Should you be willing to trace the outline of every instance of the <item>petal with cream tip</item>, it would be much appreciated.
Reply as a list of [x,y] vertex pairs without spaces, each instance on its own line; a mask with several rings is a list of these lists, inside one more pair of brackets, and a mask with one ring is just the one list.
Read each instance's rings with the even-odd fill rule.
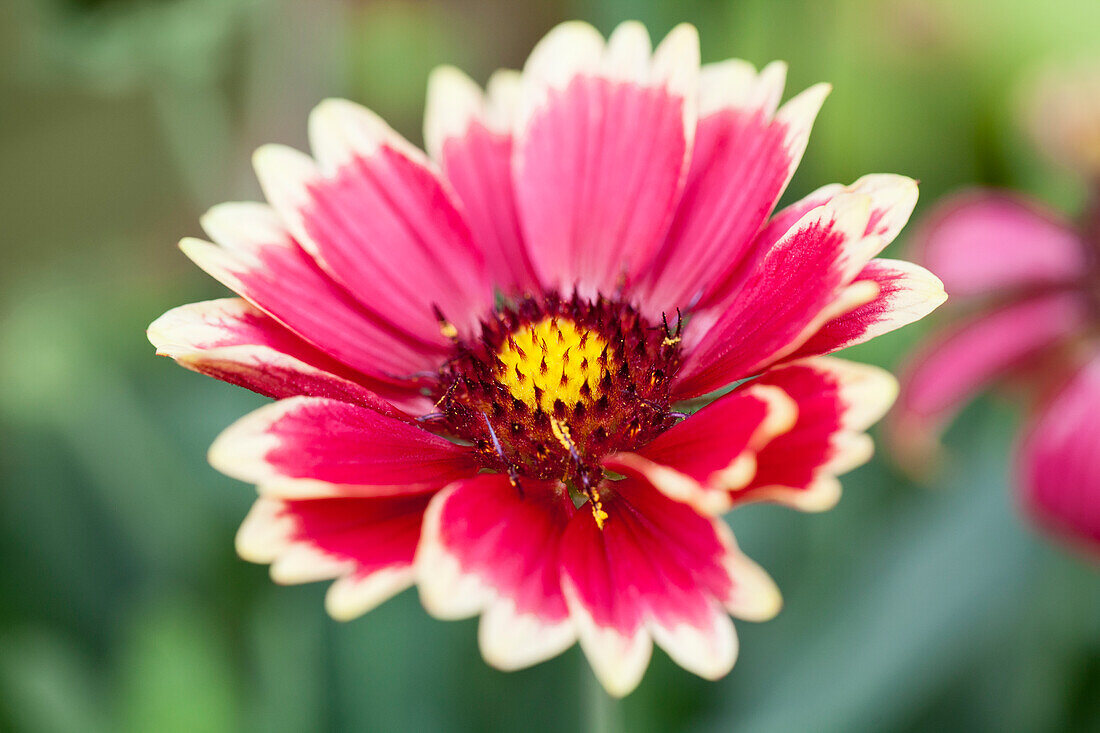
[[584,296],[613,295],[636,269],[644,265],[661,244],[680,196],[695,129],[697,76],[699,71],[698,40],[694,27],[676,26],[653,53],[644,26],[630,21],[619,26],[607,42],[588,24],[572,22],[557,26],[533,50],[523,72],[521,110],[516,126],[513,172],[517,206],[530,258],[542,283],[568,294],[575,288]]

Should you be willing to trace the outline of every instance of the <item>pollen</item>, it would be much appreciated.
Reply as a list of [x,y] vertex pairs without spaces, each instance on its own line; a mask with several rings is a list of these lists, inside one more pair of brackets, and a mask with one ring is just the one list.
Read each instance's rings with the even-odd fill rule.
[[591,401],[600,397],[600,380],[614,368],[614,350],[602,337],[580,327],[573,321],[564,317],[548,316],[537,322],[522,327],[510,334],[497,355],[500,365],[500,381],[514,397],[524,402],[528,407],[552,413],[559,401],[570,409],[583,399]]
[[590,503],[593,516],[599,530],[603,530],[605,522],[608,520],[609,515],[604,509],[598,489],[594,488],[590,491],[591,497]]

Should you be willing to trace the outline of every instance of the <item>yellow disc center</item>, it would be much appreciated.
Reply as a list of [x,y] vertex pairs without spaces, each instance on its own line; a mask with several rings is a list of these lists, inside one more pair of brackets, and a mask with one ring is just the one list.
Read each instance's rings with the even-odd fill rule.
[[601,378],[612,368],[613,350],[606,340],[592,332],[579,328],[571,319],[548,316],[537,322],[523,326],[511,334],[497,354],[502,365],[499,379],[512,395],[532,408],[552,412],[558,399],[570,408],[583,399],[590,400],[599,397]]

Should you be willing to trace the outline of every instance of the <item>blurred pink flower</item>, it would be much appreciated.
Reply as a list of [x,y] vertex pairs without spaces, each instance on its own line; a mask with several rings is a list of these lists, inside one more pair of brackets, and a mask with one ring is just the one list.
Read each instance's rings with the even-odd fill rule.
[[976,311],[930,340],[913,355],[903,375],[901,399],[889,422],[891,440],[908,464],[924,463],[938,449],[937,436],[963,404],[996,380],[1011,376],[1029,387],[1038,404],[1017,450],[1017,474],[1021,503],[1031,518],[1063,539],[1094,552],[1100,549],[1100,344],[1095,340],[1100,322],[1100,230],[1094,215],[1080,228],[1033,202],[1009,193],[976,190],[943,202],[921,231],[918,259],[939,274],[957,307],[977,305]]
[[[430,79],[425,129],[429,159],[367,110],[345,101],[323,101],[309,118],[313,157],[277,145],[259,149],[254,163],[269,204],[222,204],[201,220],[214,243],[188,239],[181,246],[195,262],[242,297],[177,307],[149,327],[152,343],[184,366],[279,399],[230,427],[211,447],[211,463],[230,476],[258,484],[261,496],[237,536],[242,557],[271,564],[274,580],[289,583],[335,578],[326,605],[338,619],[358,615],[415,582],[427,610],[444,619],[481,614],[479,639],[484,658],[504,670],[525,667],[557,654],[578,640],[605,688],[621,696],[638,684],[656,641],[678,663],[703,677],[718,678],[733,666],[738,646],[730,615],[761,621],[777,613],[781,597],[768,575],[740,552],[719,513],[739,503],[767,500],[807,510],[826,510],[840,497],[837,476],[868,459],[872,446],[864,432],[895,398],[896,382],[880,369],[821,356],[921,318],[946,297],[937,278],[909,263],[874,258],[907,221],[918,194],[912,179],[881,174],[822,189],[772,216],[772,210],[794,172],[828,87],[819,84],[780,106],[786,67],[775,62],[759,72],[740,60],[700,67],[697,33],[680,25],[653,52],[644,27],[625,22],[606,41],[586,24],[568,23],[553,30],[534,50],[522,73],[498,71],[484,92],[454,68],[439,69]],[[760,374],[689,416],[684,411],[712,392]]]

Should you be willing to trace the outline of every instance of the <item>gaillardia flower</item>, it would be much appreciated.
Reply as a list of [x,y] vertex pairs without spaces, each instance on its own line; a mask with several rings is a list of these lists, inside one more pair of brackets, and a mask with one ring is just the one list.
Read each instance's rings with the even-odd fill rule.
[[1005,192],[973,191],[943,202],[923,229],[921,259],[936,269],[968,313],[921,347],[911,358],[903,378],[902,398],[891,422],[891,441],[905,462],[925,467],[940,449],[936,438],[963,404],[994,382],[1012,376],[1018,386],[1029,386],[1037,408],[1018,450],[1017,480],[1023,509],[1041,525],[1074,544],[1100,550],[1100,348],[1095,336],[1100,325],[1100,227],[1078,228],[1036,202]]
[[680,25],[654,51],[642,26],[625,22],[606,41],[589,25],[567,22],[538,43],[522,73],[495,73],[484,93],[456,69],[440,68],[430,79],[425,129],[428,158],[371,113],[346,101],[324,101],[309,117],[312,157],[280,146],[261,147],[254,163],[269,204],[224,204],[207,213],[202,224],[215,243],[184,239],[184,252],[242,297],[178,307],[150,326],[153,344],[185,366],[279,399],[230,427],[210,449],[214,467],[259,486],[260,496],[237,537],[242,557],[270,564],[276,582],[333,579],[326,606],[338,618],[354,617],[415,582],[428,612],[445,619],[481,615],[479,638],[484,658],[501,669],[517,669],[558,654],[578,640],[604,687],[618,696],[636,687],[656,641],[679,665],[711,679],[728,672],[738,648],[729,614],[758,621],[776,614],[781,599],[770,577],[741,553],[718,513],[747,501],[772,501],[820,511],[838,500],[837,475],[866,460],[872,447],[863,432],[892,403],[896,383],[877,369],[820,356],[920,318],[944,298],[939,280],[914,265],[872,258],[895,237],[915,205],[916,185],[904,177],[879,175],[823,189],[771,216],[794,170],[828,86],[815,86],[780,107],[785,67],[775,63],[758,72],[742,61],[699,66],[697,33]]
[[941,276],[958,304],[954,323],[925,344],[911,357],[902,380],[902,396],[890,422],[891,442],[904,462],[926,467],[939,451],[938,437],[959,408],[991,384],[1008,379],[1028,393],[1033,411],[1016,451],[1016,480],[1021,508],[1041,527],[1092,557],[1100,557],[1100,237],[1100,109],[1096,94],[1100,87],[1100,64],[1048,68],[1029,84],[1025,119],[1036,145],[1053,162],[1083,177],[1089,194],[1088,207],[1076,223],[1034,201],[1012,192],[985,190],[967,191],[941,203],[917,235],[918,257]]

